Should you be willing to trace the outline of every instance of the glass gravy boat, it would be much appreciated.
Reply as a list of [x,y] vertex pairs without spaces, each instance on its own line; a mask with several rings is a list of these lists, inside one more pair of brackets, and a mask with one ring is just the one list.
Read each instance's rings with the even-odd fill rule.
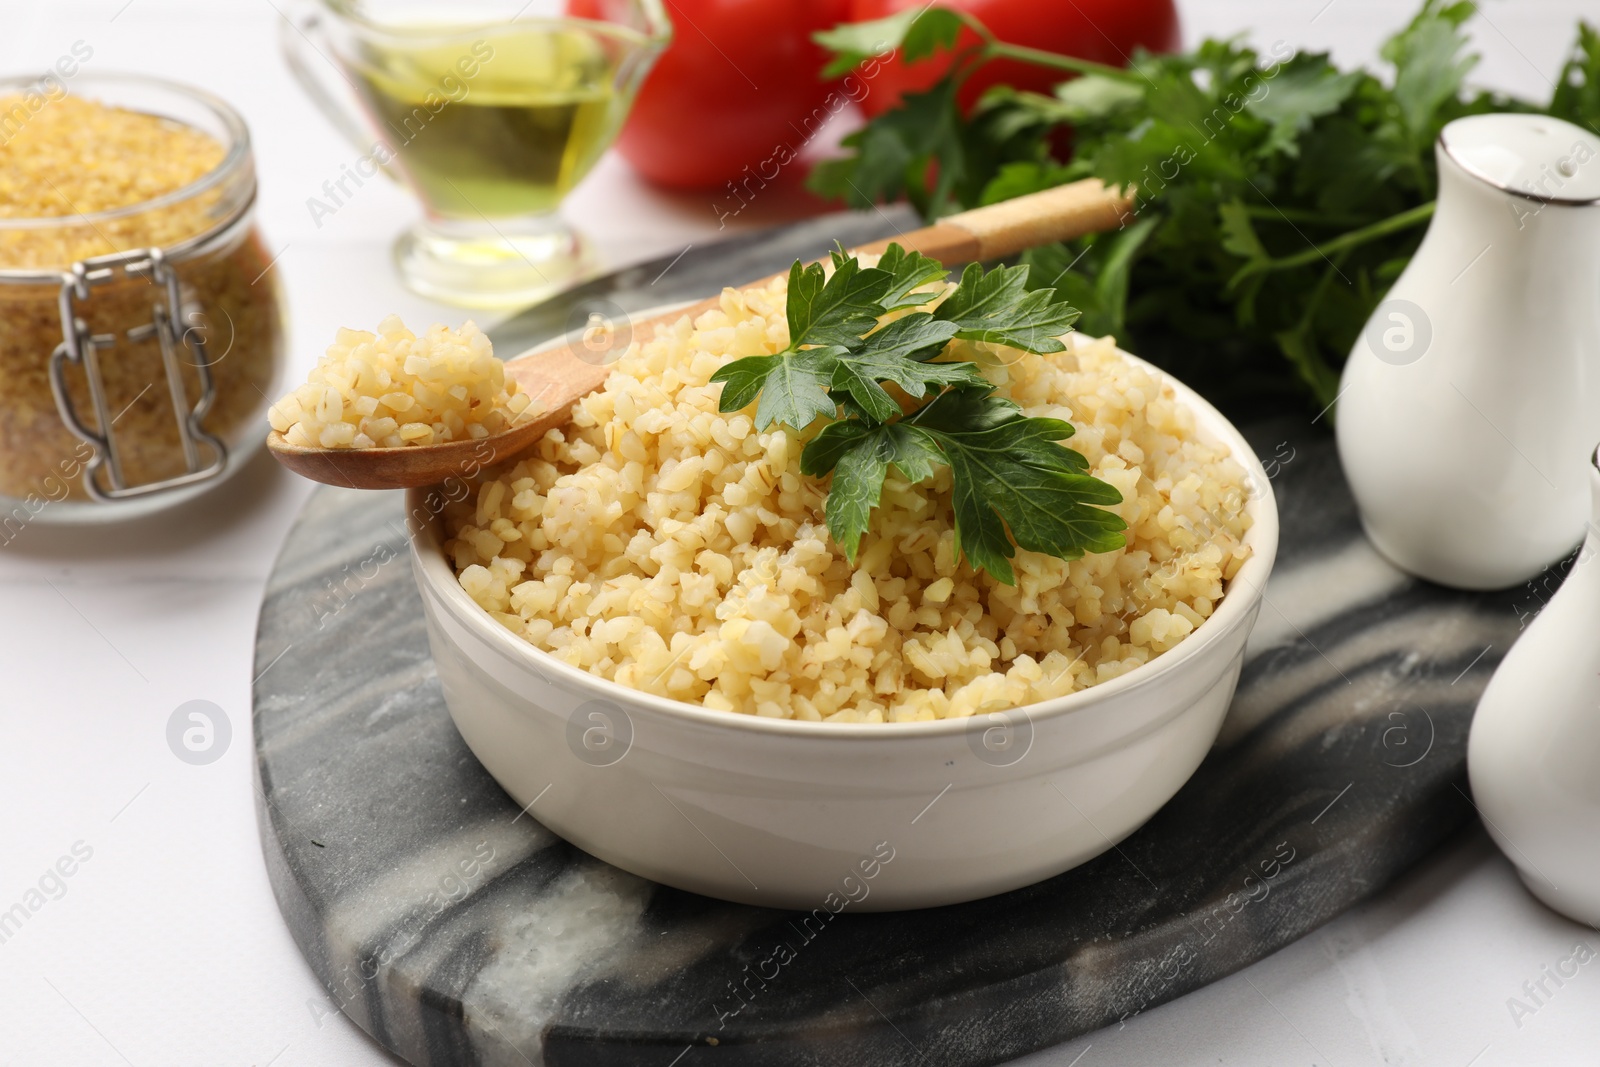
[[606,0],[600,20],[567,17],[559,0],[302,0],[287,16],[281,40],[289,65],[310,96],[361,153],[308,202],[313,215],[331,214],[381,169],[413,190],[425,209],[425,217],[398,239],[395,262],[404,282],[422,295],[469,307],[514,307],[534,302],[570,285],[590,267],[587,246],[557,213],[562,199],[584,177],[614,138],[645,75],[670,39],[671,26],[659,0]]

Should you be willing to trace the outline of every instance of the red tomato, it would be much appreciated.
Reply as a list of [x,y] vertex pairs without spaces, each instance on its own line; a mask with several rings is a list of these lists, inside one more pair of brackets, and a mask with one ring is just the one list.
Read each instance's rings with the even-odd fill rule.
[[[941,0],[939,5],[971,13],[1002,41],[1110,65],[1126,66],[1136,45],[1154,52],[1171,52],[1179,47],[1179,20],[1172,0]],[[895,55],[881,64],[860,104],[870,117],[894,108],[904,93],[927,90],[949,69],[953,53],[946,50],[907,66]],[[964,109],[970,109],[986,89],[999,83],[1025,90],[1047,93],[1067,76],[1056,70],[1012,60],[992,60],[971,74],[958,96]],[[925,6],[926,0],[851,0],[851,21],[863,21],[886,17],[908,8]],[[977,36],[963,29],[956,51],[978,44]]]
[[[818,78],[828,56],[809,36],[845,19],[849,0],[664,0],[674,25],[674,41],[649,73],[617,142],[618,150],[641,175],[658,184],[682,188],[716,188],[741,175],[746,167],[769,171],[792,160],[832,111],[841,109],[848,99]],[[599,17],[605,0],[568,0],[568,11],[580,17]],[[830,109],[830,90],[839,98]]]

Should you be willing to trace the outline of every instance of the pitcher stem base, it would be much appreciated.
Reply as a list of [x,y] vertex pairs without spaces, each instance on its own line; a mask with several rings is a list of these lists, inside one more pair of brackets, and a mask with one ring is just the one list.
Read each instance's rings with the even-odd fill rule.
[[584,238],[555,216],[532,227],[519,220],[498,225],[421,222],[400,236],[394,248],[394,261],[405,285],[421,296],[462,307],[492,309],[523,307],[565,290],[593,273],[597,261]]

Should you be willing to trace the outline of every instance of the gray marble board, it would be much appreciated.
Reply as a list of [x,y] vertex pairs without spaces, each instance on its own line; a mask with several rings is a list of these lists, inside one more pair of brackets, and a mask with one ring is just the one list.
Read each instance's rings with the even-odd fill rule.
[[[1495,665],[1560,576],[1496,595],[1459,594],[1406,578],[1364,541],[1329,441],[1298,427],[1261,425],[1250,435],[1273,477],[1283,516],[1282,548],[1235,700],[1216,747],[1184,790],[1132,837],[1085,866],[1023,890],[960,906],[897,914],[842,914],[819,933],[799,928],[785,912],[728,904],[649,883],[601,863],[554,837],[501,791],[460,740],[442,702],[406,553],[399,495],[323,489],[313,496],[274,568],[259,621],[254,699],[259,828],[272,885],[288,926],[336,1005],[399,1057],[421,1065],[794,1065],[975,1067],[1005,1060],[1121,1020],[1231,973],[1291,942],[1386,885],[1471,815],[1463,766],[1471,710]],[[859,241],[894,220],[869,218],[791,228],[778,248],[747,241],[735,264],[690,252],[673,269],[687,295],[769,270],[838,236]],[[633,309],[673,299],[601,283],[572,301]],[[768,968],[780,943],[791,958],[774,976]]]

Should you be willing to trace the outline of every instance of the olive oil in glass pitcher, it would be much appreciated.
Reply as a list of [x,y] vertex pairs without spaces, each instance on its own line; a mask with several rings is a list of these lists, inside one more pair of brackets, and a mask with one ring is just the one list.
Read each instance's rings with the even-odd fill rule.
[[[423,295],[470,307],[507,307],[528,304],[572,284],[589,265],[585,245],[557,212],[564,197],[584,177],[615,136],[643,77],[668,40],[670,28],[658,0],[616,0],[604,6],[605,20],[564,18],[559,4],[460,0],[451,4],[369,0],[306,0],[295,12],[283,40],[289,62],[312,97],[362,151],[357,170],[385,170],[417,193],[426,215],[396,242],[395,261],[405,283]],[[325,76],[331,61],[346,85]]]

